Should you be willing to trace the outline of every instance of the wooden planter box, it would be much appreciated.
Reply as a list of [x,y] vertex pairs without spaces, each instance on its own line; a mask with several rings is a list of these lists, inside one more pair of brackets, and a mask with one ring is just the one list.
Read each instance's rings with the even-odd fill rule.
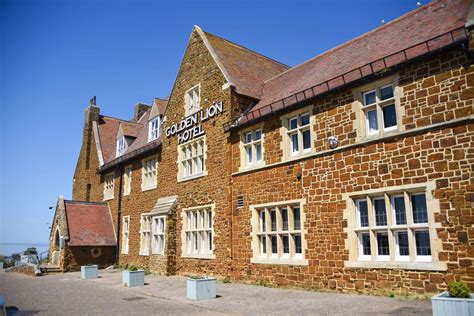
[[127,270],[123,270],[122,273],[122,284],[124,284],[128,287],[143,286],[144,284],[144,270],[131,271]]
[[216,278],[203,278],[197,279],[187,278],[187,298],[193,300],[203,300],[216,298]]
[[432,306],[433,316],[446,316],[450,315],[463,316],[469,316],[474,315],[474,294],[470,294],[471,298],[454,298],[450,297],[448,292],[444,292],[435,296],[431,298]]
[[81,279],[93,279],[98,277],[98,266],[96,265],[88,265],[86,266],[81,266]]

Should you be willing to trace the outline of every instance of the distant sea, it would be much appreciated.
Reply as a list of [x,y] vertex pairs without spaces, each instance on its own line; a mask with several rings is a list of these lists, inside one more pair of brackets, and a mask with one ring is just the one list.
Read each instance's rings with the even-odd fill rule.
[[31,247],[35,247],[37,250],[38,254],[39,254],[48,250],[49,246],[49,244],[45,243],[0,243],[0,255],[9,256],[10,256],[15,253],[20,253],[24,251],[28,248]]

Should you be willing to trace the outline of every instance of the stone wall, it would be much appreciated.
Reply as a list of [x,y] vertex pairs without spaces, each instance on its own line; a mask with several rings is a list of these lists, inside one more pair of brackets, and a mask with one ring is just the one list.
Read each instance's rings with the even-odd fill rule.
[[81,266],[85,265],[94,264],[98,265],[100,269],[101,268],[105,268],[109,266],[114,264],[115,260],[115,246],[76,246],[72,247],[67,245],[64,252],[64,258],[63,271],[79,271]]
[[[149,268],[153,272],[168,274],[209,274],[226,275],[230,274],[231,264],[230,193],[229,189],[230,173],[223,170],[230,170],[230,147],[225,145],[229,142],[221,126],[231,118],[231,88],[221,90],[226,81],[196,30],[192,34],[176,80],[172,95],[169,100],[163,131],[173,123],[178,123],[185,115],[184,97],[187,90],[199,83],[201,84],[201,109],[207,108],[214,102],[224,102],[224,112],[218,116],[201,123],[205,132],[207,149],[206,170],[208,175],[195,179],[181,182],[177,180],[178,169],[177,160],[177,135],[168,138],[163,134],[162,152],[153,153],[158,155],[158,188],[147,191],[141,191],[141,177],[142,159],[147,157],[139,157],[132,162],[131,194],[122,198],[122,216],[130,216],[129,254],[120,254],[120,265],[131,264]],[[183,208],[195,207],[215,203],[214,226],[214,251],[215,259],[205,259],[185,258],[181,256],[182,248],[181,231],[183,226],[181,213]],[[166,227],[167,247],[164,255],[155,255],[143,256],[139,255],[140,243],[140,218],[141,214],[150,212],[159,197],[173,196],[178,195],[176,207],[167,217]],[[115,220],[116,216],[119,178],[118,174],[115,183],[115,198],[109,202]]]
[[[243,281],[263,282],[276,285],[291,286],[322,290],[348,291],[381,294],[392,292],[399,294],[428,294],[445,290],[450,281],[463,279],[474,291],[474,247],[471,241],[474,236],[474,185],[473,181],[474,149],[473,99],[470,94],[474,85],[474,68],[461,50],[448,52],[408,67],[397,74],[402,93],[401,102],[403,129],[398,136],[382,137],[368,141],[358,138],[356,126],[352,123],[356,117],[353,105],[353,94],[351,90],[342,91],[316,101],[313,108],[315,122],[313,126],[315,154],[305,159],[282,163],[280,117],[272,117],[264,122],[265,167],[258,170],[234,174],[232,181],[233,205],[233,278]],[[343,217],[347,201],[341,196],[359,191],[429,182],[437,183],[432,195],[439,200],[440,210],[435,219],[439,226],[437,233],[443,247],[438,258],[447,264],[448,270],[435,272],[399,269],[347,268],[344,262],[350,259],[346,244],[347,220]],[[305,206],[306,220],[305,224],[307,247],[304,257],[309,260],[307,266],[252,264],[250,205],[303,198],[308,202]],[[234,133],[232,139],[233,171],[238,172],[240,164],[239,135]],[[331,135],[337,136],[340,141],[339,149],[331,152],[325,140]],[[244,208],[236,208],[237,195],[244,198]]]

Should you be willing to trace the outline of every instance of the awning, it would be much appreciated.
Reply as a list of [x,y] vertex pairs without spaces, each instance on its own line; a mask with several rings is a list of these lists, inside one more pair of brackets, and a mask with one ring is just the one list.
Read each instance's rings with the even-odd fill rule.
[[150,212],[151,214],[164,215],[169,214],[169,213],[174,206],[176,202],[177,196],[171,196],[167,197],[159,198],[154,206]]

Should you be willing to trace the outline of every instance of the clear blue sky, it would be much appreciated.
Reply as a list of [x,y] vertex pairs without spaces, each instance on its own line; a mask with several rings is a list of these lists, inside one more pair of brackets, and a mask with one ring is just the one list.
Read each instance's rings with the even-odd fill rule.
[[73,173],[80,147],[84,111],[90,98],[95,94],[102,114],[124,118],[132,118],[134,104],[139,101],[150,103],[154,97],[167,97],[171,89],[193,25],[199,25],[203,30],[223,37],[289,65],[293,66],[380,25],[381,20],[389,21],[416,8],[416,0],[314,1],[224,1],[119,1],[98,0],[94,1],[0,0],[0,229],[0,242],[48,242],[49,232],[47,223],[51,223],[54,211],[47,208],[54,205],[59,194],[71,199]]

